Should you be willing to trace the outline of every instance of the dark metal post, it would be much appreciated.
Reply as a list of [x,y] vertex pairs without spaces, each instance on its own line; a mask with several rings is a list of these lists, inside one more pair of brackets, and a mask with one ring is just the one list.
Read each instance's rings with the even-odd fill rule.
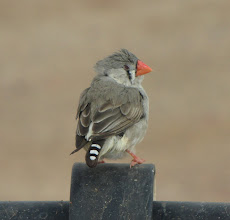
[[133,220],[152,219],[152,210],[154,174],[155,172],[154,166],[150,164],[145,164],[136,166],[130,169],[129,164],[103,164],[99,165],[95,168],[89,168],[84,164],[74,164],[72,174],[70,202],[70,209],[69,218],[70,220],[81,219],[89,220],[91,219],[95,220],[104,219],[108,220],[129,219]]

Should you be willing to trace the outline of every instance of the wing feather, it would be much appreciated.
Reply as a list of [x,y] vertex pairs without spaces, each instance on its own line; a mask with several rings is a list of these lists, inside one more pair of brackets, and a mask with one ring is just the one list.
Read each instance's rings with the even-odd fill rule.
[[131,107],[130,103],[127,103],[120,106],[121,113],[124,115],[127,115],[131,109]]
[[100,110],[96,112],[93,118],[93,122],[96,123],[100,123],[102,121],[106,120],[106,119],[118,114],[119,114],[119,110],[120,112],[119,108],[115,108],[117,109],[109,109],[105,111],[101,112]]
[[80,113],[79,120],[80,124],[85,128],[88,128],[90,124],[91,120],[90,119],[90,105],[88,104],[87,106],[81,114]]
[[[138,104],[140,105],[135,105],[129,102],[127,106],[127,104],[121,105],[115,109],[111,110],[109,114],[113,116],[107,117],[108,116],[107,112],[108,110],[97,115],[97,112],[95,115],[93,123],[94,123],[92,129],[92,134],[91,139],[93,140],[94,137],[100,137],[100,136],[104,138],[107,136],[111,136],[112,135],[121,133],[129,127],[138,122],[143,114],[143,107],[141,103]],[[102,121],[103,115],[105,113],[106,115]],[[97,118],[98,115],[100,119]]]
[[107,118],[102,121],[98,123],[94,123],[92,128],[93,134],[93,135],[97,134],[104,133],[105,130],[109,130],[107,128],[112,124],[114,124],[117,120],[117,119],[121,118],[120,114],[116,114],[112,116]]

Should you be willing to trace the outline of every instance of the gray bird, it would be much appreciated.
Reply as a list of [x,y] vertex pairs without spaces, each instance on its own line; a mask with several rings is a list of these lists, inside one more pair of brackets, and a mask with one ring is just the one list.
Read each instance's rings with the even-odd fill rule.
[[78,121],[76,135],[76,148],[71,154],[75,153],[84,147],[86,154],[85,158],[87,166],[94,167],[99,163],[104,163],[103,158],[114,159],[119,159],[129,154],[133,157],[130,167],[136,164],[140,164],[146,161],[134,155],[135,149],[135,145],[141,141],[146,133],[148,121],[149,103],[147,95],[141,84],[144,77],[143,75],[152,71],[152,69],[141,61],[132,53],[125,49],[121,50],[97,62],[95,66],[96,75],[93,80],[90,87],[84,90],[81,95],[77,112],[77,117]]

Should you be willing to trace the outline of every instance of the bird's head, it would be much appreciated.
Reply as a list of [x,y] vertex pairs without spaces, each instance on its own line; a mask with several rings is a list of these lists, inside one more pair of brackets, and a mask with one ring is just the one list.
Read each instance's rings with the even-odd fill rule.
[[117,81],[118,83],[123,84],[128,86],[131,85],[139,85],[143,79],[143,75],[152,71],[152,69],[141,61],[133,54],[127,50],[125,49],[121,49],[120,51],[113,54],[97,62],[95,66],[95,69],[98,74],[110,77]]

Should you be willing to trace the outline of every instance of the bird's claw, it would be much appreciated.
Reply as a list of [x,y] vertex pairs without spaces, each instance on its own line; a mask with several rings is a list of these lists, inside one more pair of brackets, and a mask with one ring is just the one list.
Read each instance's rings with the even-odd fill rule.
[[145,160],[138,157],[137,157],[133,159],[130,164],[130,168],[131,168],[137,164],[141,164],[145,162]]
[[140,158],[133,153],[129,150],[127,148],[126,152],[130,154],[133,158],[132,162],[131,160],[130,168],[136,165],[137,164],[141,164],[145,162],[145,160],[141,158]]

